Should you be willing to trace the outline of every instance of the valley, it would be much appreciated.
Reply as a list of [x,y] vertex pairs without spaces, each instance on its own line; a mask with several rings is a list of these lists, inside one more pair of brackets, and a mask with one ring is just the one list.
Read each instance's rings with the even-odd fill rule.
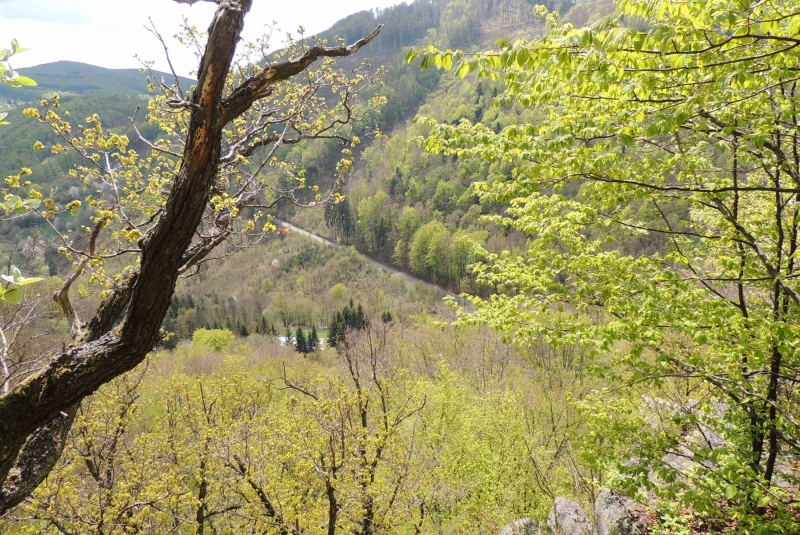
[[[224,0],[208,33],[185,27],[180,39],[206,54],[194,80],[151,71],[109,70],[71,60],[8,72],[0,89],[7,125],[0,125],[0,259],[0,534],[147,533],[599,535],[791,534],[800,531],[800,362],[796,255],[800,230],[800,139],[797,135],[798,14],[793,0],[765,3],[635,1],[417,0],[347,16],[319,35],[237,44],[250,0]],[[39,83],[14,88],[20,74]]]

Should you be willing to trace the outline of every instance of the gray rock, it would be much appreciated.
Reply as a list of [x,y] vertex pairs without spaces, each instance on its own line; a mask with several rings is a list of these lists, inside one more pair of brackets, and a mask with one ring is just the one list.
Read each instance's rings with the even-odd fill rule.
[[547,527],[555,533],[561,535],[590,535],[592,532],[592,526],[584,511],[580,505],[575,501],[563,498],[556,498],[547,520]]
[[515,520],[501,530],[499,535],[539,535],[540,531],[538,523],[532,519],[528,518],[523,518],[521,519]]
[[635,535],[644,531],[647,518],[647,511],[644,506],[635,502],[631,498],[612,494],[606,491],[601,491],[595,503],[596,535]]

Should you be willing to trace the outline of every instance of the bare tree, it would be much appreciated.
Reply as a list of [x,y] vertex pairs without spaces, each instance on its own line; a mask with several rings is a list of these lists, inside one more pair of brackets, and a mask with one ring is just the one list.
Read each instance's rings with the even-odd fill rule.
[[[242,174],[235,187],[229,183],[230,173],[222,173],[261,148],[273,151],[279,146],[313,137],[340,137],[337,129],[354,118],[346,100],[343,114],[323,125],[306,125],[305,119],[287,111],[277,123],[271,119],[281,112],[268,103],[281,93],[278,87],[309,68],[317,59],[349,56],[376,37],[381,28],[350,46],[300,45],[296,57],[284,56],[262,68],[231,72],[237,45],[252,0],[221,0],[209,29],[198,70],[196,87],[188,94],[176,86],[165,92],[164,103],[174,110],[179,121],[185,121],[185,133],[172,144],[152,144],[153,150],[174,158],[174,165],[161,167],[159,176],[170,175],[161,188],[166,199],[138,220],[113,203],[95,218],[95,225],[78,245],[73,239],[64,245],[76,259],[76,273],[91,271],[95,277],[105,276],[97,266],[104,258],[122,254],[135,255],[137,266],[108,281],[110,285],[93,317],[87,322],[80,321],[69,303],[69,283],[55,297],[73,323],[74,345],[49,358],[46,365],[0,396],[0,515],[21,502],[47,475],[62,452],[65,438],[81,401],[106,382],[138,365],[158,342],[160,326],[168,308],[179,275],[189,272],[235,231],[235,218],[244,208],[269,208],[257,200],[265,188],[256,186],[258,170],[272,160],[265,159],[248,174]],[[105,254],[96,238],[111,221],[125,221],[127,231],[140,233],[133,246]],[[118,172],[109,159],[86,154],[92,162],[82,172],[104,176],[113,199]],[[230,125],[248,114],[255,114],[253,128],[229,135]],[[309,92],[296,95],[311,107],[324,99],[313,88],[316,80],[308,78]],[[225,194],[232,188],[237,195]]]

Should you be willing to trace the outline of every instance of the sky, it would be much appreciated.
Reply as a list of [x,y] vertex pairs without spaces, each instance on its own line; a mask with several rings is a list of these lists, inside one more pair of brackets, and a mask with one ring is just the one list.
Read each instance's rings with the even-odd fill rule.
[[[10,63],[14,69],[63,60],[76,61],[108,68],[138,68],[141,64],[134,56],[153,61],[157,70],[168,70],[162,46],[146,28],[150,18],[167,43],[171,60],[178,74],[187,75],[197,67],[196,57],[173,39],[184,17],[201,31],[207,29],[217,5],[201,1],[191,5],[177,3],[171,0],[0,0],[0,49],[9,48],[11,39],[16,38],[21,46],[30,49],[11,58]],[[308,34],[323,31],[345,16],[366,9],[390,7],[402,0],[254,0],[254,5],[245,21],[244,40],[252,40],[265,33],[274,21],[282,32],[274,34],[272,46],[279,45],[280,37],[302,25]]]

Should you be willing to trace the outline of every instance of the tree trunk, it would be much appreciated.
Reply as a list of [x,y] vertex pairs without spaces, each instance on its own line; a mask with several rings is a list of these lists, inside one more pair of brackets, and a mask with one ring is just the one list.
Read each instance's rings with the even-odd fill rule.
[[[171,302],[179,272],[205,210],[220,161],[222,131],[226,124],[244,112],[257,100],[271,94],[275,85],[305,70],[320,56],[349,56],[376,36],[380,29],[349,47],[313,47],[297,58],[278,64],[246,80],[226,98],[223,93],[226,81],[246,15],[253,0],[221,0],[209,30],[208,42],[198,70],[198,81],[190,101],[180,104],[192,110],[185,149],[160,221],[140,242],[142,248],[140,267],[123,278],[115,290],[104,300],[76,343],[63,353],[54,356],[43,370],[29,377],[0,399],[0,516],[26,498],[47,475],[63,449],[64,440],[80,401],[114,378],[139,364],[158,342],[160,326]],[[124,317],[120,326],[113,328],[123,311]]]

